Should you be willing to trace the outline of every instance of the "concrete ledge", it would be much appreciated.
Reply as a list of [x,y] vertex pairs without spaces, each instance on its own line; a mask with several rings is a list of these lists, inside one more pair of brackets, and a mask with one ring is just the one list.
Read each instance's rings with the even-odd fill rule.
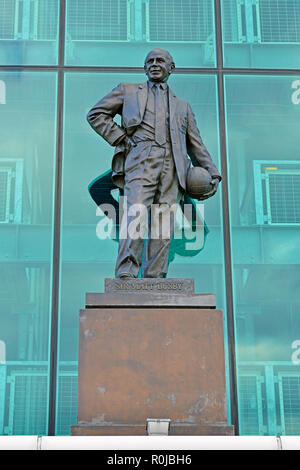
[[141,436],[133,436],[129,437],[121,436],[114,437],[106,436],[101,437],[74,436],[70,437],[62,437],[58,438],[52,437],[46,437],[42,439],[41,450],[54,450],[62,447],[56,447],[63,445],[63,448],[74,449],[122,450],[233,450],[278,450],[278,446],[276,437],[263,436],[255,437],[243,436],[239,437],[235,436]]
[[281,436],[280,438],[282,449],[283,450],[300,450],[300,436]]
[[0,450],[38,450],[39,445],[38,440],[38,436],[0,436]]
[[45,436],[41,437],[35,436],[0,436],[0,450],[110,450],[114,451],[119,450],[222,450],[300,450],[300,436],[284,436],[280,438],[273,436],[103,436],[99,437],[95,436]]

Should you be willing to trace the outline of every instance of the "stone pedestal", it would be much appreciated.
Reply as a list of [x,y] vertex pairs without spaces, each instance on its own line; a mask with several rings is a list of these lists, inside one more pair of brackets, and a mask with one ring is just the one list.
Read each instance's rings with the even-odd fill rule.
[[146,418],[171,419],[170,435],[233,435],[233,427],[227,425],[224,361],[224,343],[222,311],[215,308],[215,296],[211,294],[194,294],[193,280],[181,279],[139,279],[130,281],[107,279],[105,293],[86,295],[86,308],[80,312],[78,399],[78,425],[72,427],[72,435],[146,435]]

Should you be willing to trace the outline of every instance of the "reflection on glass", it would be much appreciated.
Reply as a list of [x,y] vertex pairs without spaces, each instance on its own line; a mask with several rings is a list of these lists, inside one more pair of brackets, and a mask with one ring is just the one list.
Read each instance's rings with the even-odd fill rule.
[[59,0],[0,0],[0,65],[53,65],[57,63],[58,14],[59,4]]
[[300,0],[221,0],[224,48],[224,64],[228,67],[269,68],[299,68],[300,38]]
[[[84,306],[85,293],[90,291],[103,291],[105,278],[114,277],[114,268],[117,252],[117,241],[108,239],[100,241],[95,234],[100,217],[96,215],[96,207],[88,192],[88,185],[94,178],[110,170],[113,149],[91,129],[85,118],[88,110],[102,97],[121,81],[132,82],[146,82],[146,75],[121,74],[83,74],[73,73],[66,76],[65,91],[64,165],[63,184],[63,213],[60,316],[60,345],[59,370],[61,375],[69,374],[69,384],[64,392],[63,381],[59,381],[60,393],[58,407],[63,405],[65,397],[69,396],[73,407],[73,412],[57,425],[57,434],[69,433],[70,425],[76,424],[76,370],[78,330],[78,310]],[[194,278],[196,291],[201,292],[216,292],[218,307],[224,308],[224,298],[223,247],[220,214],[220,190],[218,195],[205,203],[205,220],[209,231],[207,235],[204,248],[199,252],[191,251],[182,256],[176,254],[169,271],[169,277],[183,277]],[[195,113],[202,136],[218,168],[218,141],[216,87],[215,76],[201,76],[173,75],[170,79],[170,87],[179,96],[189,101]]]
[[241,434],[300,434],[299,395],[300,391],[299,353],[300,325],[299,317],[300,295],[299,241],[300,229],[300,170],[299,131],[300,105],[296,98],[299,85],[293,76],[275,77],[227,76],[226,82],[228,147],[230,175],[230,192],[232,247],[234,270],[234,286],[239,379],[239,401]]
[[98,0],[67,0],[66,55],[68,65],[124,66],[141,66],[148,51],[156,47],[162,47],[168,49],[176,58],[176,65],[180,67],[215,67],[214,8],[214,0],[190,0],[186,2],[179,0]]
[[1,76],[2,89],[5,93],[0,101],[0,125],[2,133],[0,144],[0,330],[0,434],[47,434],[48,372],[48,348],[50,295],[51,253],[53,198],[53,179],[55,144],[56,86],[56,73],[5,72]]

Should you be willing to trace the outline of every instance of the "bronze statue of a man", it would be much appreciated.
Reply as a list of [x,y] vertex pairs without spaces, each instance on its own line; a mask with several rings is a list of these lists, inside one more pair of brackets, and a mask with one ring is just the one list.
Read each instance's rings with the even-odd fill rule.
[[[122,220],[121,229],[128,228],[131,223],[130,208],[137,204],[142,205],[149,214],[154,204],[165,208],[165,212],[180,200],[186,189],[186,176],[191,164],[205,168],[212,176],[212,190],[203,196],[202,200],[215,195],[221,177],[201,139],[192,109],[188,103],[176,96],[167,85],[167,81],[175,66],[173,59],[167,50],[154,49],[146,56],[144,69],[149,81],[143,84],[121,83],[95,105],[89,112],[87,118],[92,128],[111,145],[116,147],[112,163],[112,177],[115,184],[124,190],[124,200],[127,204],[127,217]],[[126,232],[128,236],[120,239],[115,274],[117,278],[137,278],[141,267],[141,275],[145,278],[161,278],[167,276],[169,247],[173,234],[172,214],[169,214],[171,222],[169,236],[148,238],[130,236],[130,229]],[[122,118],[120,127],[113,119],[118,113]]]

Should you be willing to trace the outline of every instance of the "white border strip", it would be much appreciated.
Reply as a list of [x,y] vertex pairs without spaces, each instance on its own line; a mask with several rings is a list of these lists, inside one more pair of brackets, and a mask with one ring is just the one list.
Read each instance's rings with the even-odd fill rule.
[[273,436],[98,436],[45,436],[41,437],[35,436],[0,436],[0,450],[111,450],[115,451],[126,450],[234,450],[300,450],[300,436],[283,436],[279,437]]

